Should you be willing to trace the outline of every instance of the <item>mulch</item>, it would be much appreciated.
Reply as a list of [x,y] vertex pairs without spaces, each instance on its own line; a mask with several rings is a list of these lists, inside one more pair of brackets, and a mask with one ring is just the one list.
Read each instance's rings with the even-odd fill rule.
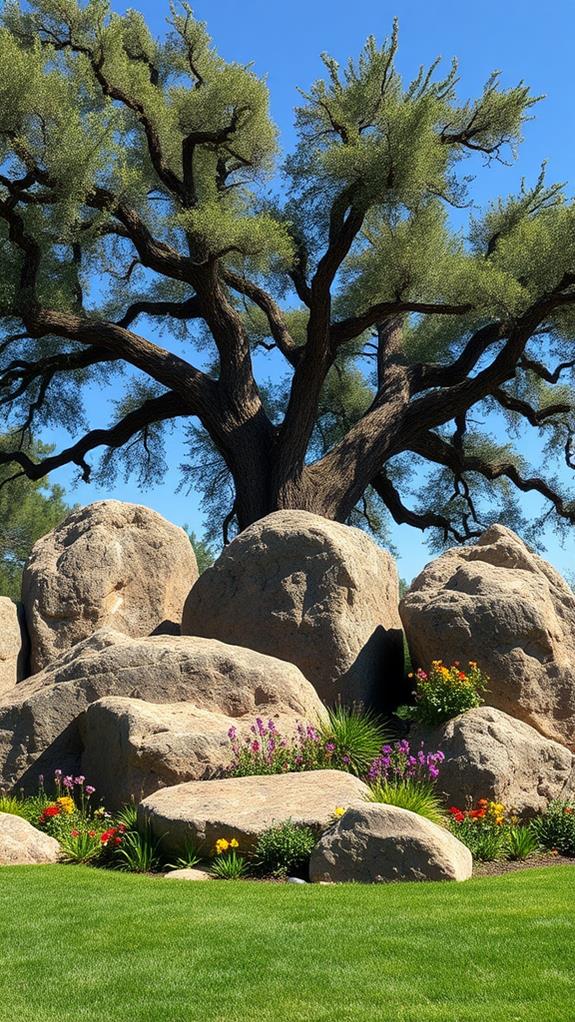
[[575,866],[575,858],[549,853],[543,853],[531,856],[526,860],[519,861],[499,860],[488,862],[482,862],[474,861],[473,868],[473,877],[488,877],[501,875],[522,870],[552,866],[565,865]]

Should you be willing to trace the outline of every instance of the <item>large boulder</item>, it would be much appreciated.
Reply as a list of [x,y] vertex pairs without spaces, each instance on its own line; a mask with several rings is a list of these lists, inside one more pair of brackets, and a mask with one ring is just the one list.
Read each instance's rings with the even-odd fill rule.
[[[62,656],[44,671],[21,683],[16,690],[0,699],[0,785],[35,788],[39,772],[49,777],[56,767],[68,772],[79,771],[82,752],[81,716],[91,703],[110,695],[156,703],[191,702],[195,707],[232,718],[261,716],[313,720],[325,712],[316,692],[295,666],[252,651],[201,638],[166,635],[135,639],[108,629],[99,631]],[[102,778],[106,777],[107,748],[100,749]],[[98,784],[99,773],[91,781]]]
[[369,790],[365,784],[353,775],[338,770],[318,770],[306,772],[261,776],[252,776],[193,782],[162,789],[144,800],[138,807],[138,816],[141,824],[149,823],[153,834],[161,840],[165,850],[173,854],[183,851],[189,842],[209,854],[218,838],[237,839],[241,851],[252,851],[259,835],[272,826],[290,819],[295,823],[310,826],[318,835],[332,821],[336,808],[362,803],[368,796]]
[[[254,721],[254,711],[234,716],[184,703],[157,704],[129,698],[107,697],[90,704],[80,723],[83,747],[81,772],[91,780],[107,807],[114,809],[133,799],[139,801],[162,787],[173,786],[187,781],[209,779],[221,773],[221,768],[231,761],[231,749],[228,733],[232,725],[240,738],[247,734]],[[258,712],[268,719],[271,714],[279,731],[290,733],[295,729],[298,714],[288,709],[289,695],[287,691],[285,706],[281,701],[258,707]],[[314,719],[322,712],[312,696],[307,705],[307,717],[312,713]]]
[[202,574],[191,591],[184,608],[182,631],[186,634],[202,635],[249,647],[296,664],[326,702],[332,703],[340,697],[345,702],[361,701],[381,706],[395,702],[393,688],[400,676],[403,652],[401,626],[398,614],[398,578],[394,560],[361,531],[304,511],[279,511],[254,523],[229,544],[214,565]]
[[450,880],[462,881],[470,878],[472,871],[472,857],[469,849],[447,830],[412,812],[392,805],[367,804],[352,807],[330,828],[324,833],[312,852],[310,863],[310,879],[314,882],[353,882],[368,883],[388,881]]
[[22,611],[12,600],[6,597],[0,597],[0,697],[11,689],[25,676],[28,647]]
[[575,743],[575,594],[559,574],[545,561],[530,551],[517,535],[503,526],[495,525],[488,529],[474,545],[451,549],[425,567],[401,602],[400,612],[414,661],[424,667],[436,658],[445,662],[475,660],[490,679],[486,702],[531,725],[547,737],[568,745]]
[[29,865],[50,864],[58,861],[60,851],[58,841],[34,827],[26,820],[18,816],[0,812],[0,866],[7,865]]
[[186,533],[154,511],[143,506],[107,499],[73,511],[59,526],[36,543],[24,571],[22,595],[31,643],[31,673],[40,671],[60,654],[104,626],[134,637],[163,632],[179,633],[184,601],[198,574],[194,551]]
[[423,737],[427,749],[440,749],[446,757],[442,764],[437,786],[449,804],[464,808],[469,801],[475,802],[482,797],[501,803],[521,816],[530,817],[545,809],[548,802],[554,799],[572,797],[575,790],[575,758],[565,746],[546,738],[530,726],[490,706],[483,706],[466,712],[435,728],[417,729],[414,738]]

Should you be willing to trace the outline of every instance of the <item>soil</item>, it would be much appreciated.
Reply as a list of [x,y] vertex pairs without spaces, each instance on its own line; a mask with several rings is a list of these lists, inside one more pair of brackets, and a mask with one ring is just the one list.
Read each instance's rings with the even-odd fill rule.
[[490,862],[482,862],[474,861],[473,868],[473,877],[490,877],[527,869],[561,865],[575,866],[575,858],[549,853],[543,853],[531,856],[527,859],[520,861],[498,860]]

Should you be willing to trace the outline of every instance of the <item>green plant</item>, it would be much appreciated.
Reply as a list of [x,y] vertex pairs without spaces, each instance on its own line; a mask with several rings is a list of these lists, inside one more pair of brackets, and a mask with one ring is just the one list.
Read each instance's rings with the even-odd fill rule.
[[340,704],[328,709],[328,719],[320,724],[319,731],[324,748],[332,753],[331,766],[346,770],[360,776],[366,773],[371,763],[378,754],[382,746],[390,737],[389,726],[370,710],[356,704],[349,707]]
[[115,819],[117,823],[123,825],[127,831],[135,831],[138,829],[137,806],[133,803],[129,803],[122,807],[115,815]]
[[0,794],[0,813],[4,813],[19,816],[27,819],[27,812],[24,800],[18,799],[17,797],[3,794]]
[[213,860],[210,869],[212,876],[217,879],[232,880],[240,879],[248,873],[249,869],[247,861],[233,848],[226,852],[218,855]]
[[102,845],[100,833],[94,830],[73,830],[58,839],[64,861],[77,864],[84,864],[95,861],[102,853]]
[[115,859],[119,864],[119,868],[129,872],[140,873],[152,872],[157,869],[160,863],[159,842],[152,836],[148,825],[143,831],[126,831],[122,836],[119,843],[115,848],[113,854]]
[[556,851],[567,856],[575,856],[575,800],[554,800],[548,806],[545,812],[536,818],[532,823],[532,829],[539,842],[544,848]]
[[317,840],[316,836],[310,827],[296,824],[292,820],[288,820],[283,823],[266,830],[258,839],[254,856],[254,860],[259,870],[266,874],[276,876],[298,875],[306,871],[311,852]]
[[467,672],[462,670],[457,662],[448,667],[440,660],[434,660],[428,673],[420,669],[415,674],[415,682],[414,705],[402,706],[397,709],[396,714],[401,719],[418,721],[423,724],[434,725],[442,723],[470,709],[481,705],[483,694],[487,687],[489,679],[479,669],[476,662],[470,660]]
[[446,814],[440,799],[436,793],[432,782],[420,781],[408,779],[398,781],[376,781],[371,785],[369,801],[387,804],[408,810],[422,816],[439,825],[446,825]]
[[504,845],[506,857],[511,860],[518,861],[524,860],[537,851],[540,846],[539,840],[535,832],[531,826],[525,825],[512,825],[504,830]]
[[167,864],[167,868],[171,870],[185,869],[189,869],[193,868],[201,862],[203,857],[199,852],[197,848],[193,843],[189,842],[185,846],[183,854],[176,859],[175,863]]

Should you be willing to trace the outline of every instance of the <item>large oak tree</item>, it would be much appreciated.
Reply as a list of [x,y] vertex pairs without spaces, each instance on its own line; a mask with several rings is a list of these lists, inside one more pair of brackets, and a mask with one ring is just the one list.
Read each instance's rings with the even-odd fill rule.
[[[187,4],[171,7],[168,35],[156,42],[138,13],[113,14],[106,0],[33,0],[29,5],[7,0],[0,33],[0,313],[5,330],[0,349],[0,403],[13,443],[0,460],[33,480],[71,462],[89,479],[93,450],[103,447],[105,466],[119,450],[154,460],[165,424],[176,421],[191,427],[214,490],[221,466],[234,485],[228,516],[240,529],[277,508],[302,508],[346,522],[359,510],[383,508],[396,520],[464,541],[492,514],[521,517],[514,491],[539,493],[556,522],[575,521],[575,506],[554,479],[553,456],[574,465],[572,375],[575,292],[574,212],[559,188],[540,180],[478,214],[469,204],[469,161],[482,159],[481,172],[512,155],[536,100],[523,83],[506,89],[494,73],[477,99],[459,100],[457,67],[442,75],[437,63],[404,85],[396,68],[397,31],[380,46],[370,37],[358,60],[343,67],[324,55],[325,74],[309,89],[296,113],[299,143],[272,198],[278,139],[269,115],[267,86],[251,68],[223,61]],[[504,415],[511,434],[533,428],[545,438],[545,472],[530,470],[512,443],[496,444],[487,428],[493,415]],[[114,423],[84,421],[78,399],[83,386],[113,387],[122,372],[127,386]],[[75,434],[69,447],[40,460],[25,449],[28,433],[60,420]],[[266,350],[285,365],[283,381],[270,387],[255,374]],[[156,342],[161,325],[166,346]]]

